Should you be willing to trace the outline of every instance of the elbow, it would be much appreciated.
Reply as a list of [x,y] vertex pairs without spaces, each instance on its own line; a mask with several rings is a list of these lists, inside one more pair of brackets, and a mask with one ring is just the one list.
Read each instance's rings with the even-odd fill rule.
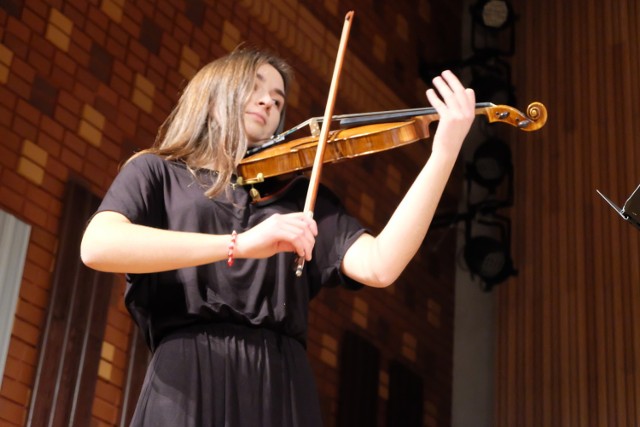
[[378,246],[373,246],[368,267],[370,283],[367,284],[370,286],[380,288],[386,288],[393,284],[397,280],[404,269],[405,265],[399,266],[397,260],[392,260],[382,252]]
[[104,246],[97,241],[85,232],[80,245],[80,258],[83,264],[88,267],[98,271],[107,272],[111,271],[106,266],[105,262],[107,261],[106,254],[104,250]]
[[99,258],[91,244],[86,241],[88,240],[85,235],[82,240],[80,247],[80,258],[83,264],[88,267],[94,269],[98,269],[99,264],[98,260]]
[[342,271],[348,276],[362,284],[370,287],[383,288],[390,286],[397,280],[406,265],[399,266],[396,259],[390,259],[380,248],[376,240],[371,235],[363,234],[352,246],[347,252],[342,264]]
[[118,217],[114,217],[111,212],[100,212],[94,216],[88,224],[84,232],[80,245],[80,258],[83,264],[92,269],[104,272],[115,272],[109,267],[114,259],[113,251],[114,247],[114,236],[120,234],[116,228]]
[[385,288],[391,286],[398,279],[399,275],[393,272],[387,270],[382,271],[376,271],[371,281],[368,285],[373,287],[380,288]]
[[371,264],[367,270],[368,274],[360,277],[359,281],[363,284],[370,287],[379,288],[384,288],[388,287],[394,283],[399,278],[399,273],[389,268],[386,268],[382,266],[373,267]]

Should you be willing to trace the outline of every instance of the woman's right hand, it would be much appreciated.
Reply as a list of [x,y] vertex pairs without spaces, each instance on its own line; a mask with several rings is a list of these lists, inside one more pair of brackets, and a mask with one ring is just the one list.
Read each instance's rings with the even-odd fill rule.
[[318,232],[316,223],[309,214],[299,212],[287,214],[275,214],[254,227],[238,235],[236,243],[235,254],[236,258],[265,258],[281,252],[294,252],[307,261],[311,260],[312,252],[315,242],[315,237]]
[[[227,261],[230,236],[202,233],[171,231],[133,224],[124,216],[116,212],[104,211],[95,215],[85,230],[81,246],[81,258],[87,266],[100,271],[119,273],[147,273],[165,271],[201,265],[213,262]],[[294,252],[310,261],[317,231],[316,222],[308,215],[301,213],[275,214],[251,229],[237,235],[234,257],[239,258],[265,258],[280,252]]]

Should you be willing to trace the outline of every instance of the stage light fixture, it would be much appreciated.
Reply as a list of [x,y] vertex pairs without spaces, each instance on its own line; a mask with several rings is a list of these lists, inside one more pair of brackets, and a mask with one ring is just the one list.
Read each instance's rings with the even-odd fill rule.
[[476,236],[469,239],[466,243],[464,251],[464,257],[468,267],[472,275],[477,275],[484,283],[484,290],[489,291],[497,284],[502,282],[515,273],[512,260],[510,256],[508,245],[492,237],[486,236]]
[[477,52],[484,52],[493,55],[512,55],[514,52],[514,23],[516,19],[511,4],[505,0],[479,0],[470,7],[472,22],[472,48]]
[[505,177],[510,176],[513,168],[511,152],[509,146],[501,140],[496,138],[490,138],[478,146],[474,153],[472,161],[468,166],[469,177],[478,184],[486,188],[491,192],[495,192],[495,189],[504,181]]
[[474,7],[474,18],[481,24],[490,29],[499,30],[511,24],[513,20],[513,12],[511,6],[507,1],[501,0],[480,0]]

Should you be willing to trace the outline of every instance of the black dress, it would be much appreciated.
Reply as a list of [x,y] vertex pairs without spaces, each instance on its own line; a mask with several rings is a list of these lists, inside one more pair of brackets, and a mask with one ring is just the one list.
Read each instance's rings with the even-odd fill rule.
[[[281,253],[267,259],[237,259],[232,267],[223,262],[159,273],[127,275],[126,306],[144,335],[153,353],[132,423],[136,426],[322,426],[316,388],[305,350],[309,300],[323,287],[340,284],[354,289],[361,286],[339,273],[340,264],[348,247],[365,231],[358,221],[346,213],[336,198],[326,189],[320,188],[314,213],[319,229],[312,260],[306,263],[301,278],[293,273],[294,253]],[[197,180],[182,163],[166,161],[155,155],[145,154],[128,163],[118,175],[98,210],[120,212],[133,223],[165,229],[220,234],[239,233],[256,225],[273,214],[302,211],[306,192],[305,179],[297,182],[275,202],[261,205],[251,204],[247,189],[238,187],[213,199],[204,196],[205,186],[213,179],[208,172],[197,172]]]

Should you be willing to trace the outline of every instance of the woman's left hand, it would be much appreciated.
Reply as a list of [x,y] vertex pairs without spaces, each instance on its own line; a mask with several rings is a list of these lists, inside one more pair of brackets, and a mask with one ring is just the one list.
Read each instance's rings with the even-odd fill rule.
[[475,118],[475,94],[473,89],[465,88],[454,74],[448,70],[433,79],[433,83],[437,90],[431,89],[427,90],[426,94],[429,101],[439,114],[439,121],[437,130],[434,138],[432,151],[446,150],[457,156],[461,146]]

